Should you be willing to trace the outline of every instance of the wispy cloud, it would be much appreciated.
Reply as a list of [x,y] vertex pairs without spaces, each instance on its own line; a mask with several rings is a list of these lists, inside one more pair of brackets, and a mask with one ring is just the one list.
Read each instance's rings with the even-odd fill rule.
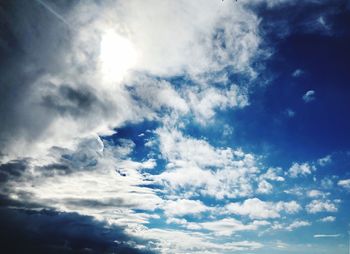
[[316,234],[315,233],[314,238],[336,238],[341,237],[341,234]]

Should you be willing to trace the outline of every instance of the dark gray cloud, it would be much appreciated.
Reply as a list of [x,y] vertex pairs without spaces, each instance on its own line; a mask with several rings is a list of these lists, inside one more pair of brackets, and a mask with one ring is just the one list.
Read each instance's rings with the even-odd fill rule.
[[30,99],[34,82],[45,73],[56,73],[61,71],[65,67],[62,59],[66,53],[65,51],[70,47],[70,33],[68,29],[59,22],[51,17],[36,1],[1,1],[0,6],[0,90],[1,97],[0,104],[0,116],[1,120],[0,131],[0,142],[1,150],[3,150],[13,137],[23,136],[33,138],[41,134],[42,131],[50,122],[52,118],[44,114],[37,105],[33,105]]
[[1,253],[34,253],[38,254],[43,253],[99,253],[150,254],[155,252],[137,249],[131,246],[137,243],[142,244],[141,240],[130,237],[124,233],[122,228],[114,226],[108,226],[103,223],[95,221],[90,217],[81,215],[74,213],[63,213],[45,209],[39,210],[28,210],[21,208],[12,209],[4,207],[0,207],[0,249]]
[[25,160],[15,160],[7,163],[1,164],[0,165],[0,183],[3,183],[13,179],[19,178],[26,169],[28,164],[29,163]]
[[50,110],[55,111],[61,114],[69,114],[75,116],[77,116],[88,113],[92,108],[93,104],[97,102],[97,98],[91,91],[80,89],[82,90],[75,89],[67,85],[62,85],[57,88],[52,92],[43,96],[42,101],[42,105],[46,108]]

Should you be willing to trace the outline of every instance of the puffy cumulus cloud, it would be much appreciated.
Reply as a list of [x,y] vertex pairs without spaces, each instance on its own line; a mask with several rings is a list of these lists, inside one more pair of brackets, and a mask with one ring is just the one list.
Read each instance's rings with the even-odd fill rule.
[[306,206],[306,210],[307,212],[312,214],[322,212],[337,212],[338,210],[337,204],[336,203],[329,200],[314,200]]
[[269,182],[284,182],[285,180],[285,178],[281,176],[283,173],[281,168],[268,168],[266,172],[261,174],[259,177],[257,192],[263,194],[268,194],[272,193],[273,189],[273,185]]
[[266,180],[264,179],[274,181],[281,182],[285,181],[284,177],[280,176],[283,173],[281,168],[268,168],[268,169],[264,174],[260,175],[259,179]]
[[314,166],[307,163],[300,164],[298,163],[294,163],[290,168],[288,172],[289,172],[290,177],[295,178],[301,176],[306,176],[312,173],[312,171],[315,171],[316,169]]
[[246,199],[243,203],[231,203],[225,206],[226,212],[230,213],[244,216],[248,216],[252,219],[259,219],[280,218],[280,212],[283,211],[289,214],[293,214],[298,212],[302,209],[300,205],[295,201],[286,202],[280,201],[275,203],[271,202],[266,202],[261,200],[257,198],[250,199]]
[[162,208],[167,216],[175,216],[194,215],[199,214],[206,211],[210,210],[210,208],[204,205],[201,201],[195,200],[180,199],[178,200],[172,200],[166,201]]
[[234,150],[230,148],[216,148],[210,145],[207,141],[184,136],[181,132],[173,128],[161,128],[156,131],[159,137],[160,149],[163,158],[167,160],[166,170],[153,178],[164,185],[170,193],[176,193],[181,195],[181,190],[185,190],[186,195],[195,196],[199,195],[210,196],[220,199],[227,197],[247,196],[253,192],[252,181],[259,170],[254,156],[250,154],[246,154],[240,150]]
[[264,180],[260,182],[259,181],[257,192],[263,194],[267,194],[271,193],[273,188],[272,184],[271,184],[265,180]]

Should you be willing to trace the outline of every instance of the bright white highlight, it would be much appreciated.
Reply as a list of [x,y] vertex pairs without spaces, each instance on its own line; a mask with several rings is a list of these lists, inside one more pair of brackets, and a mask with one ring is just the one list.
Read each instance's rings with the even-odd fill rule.
[[103,76],[107,81],[121,81],[125,76],[128,70],[135,66],[137,59],[137,53],[135,48],[131,42],[127,38],[123,37],[118,34],[114,32],[107,32],[102,38],[100,46],[100,58]]

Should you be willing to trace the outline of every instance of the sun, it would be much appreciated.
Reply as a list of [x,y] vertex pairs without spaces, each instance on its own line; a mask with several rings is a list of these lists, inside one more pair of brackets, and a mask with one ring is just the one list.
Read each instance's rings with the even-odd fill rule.
[[137,52],[134,46],[131,41],[124,37],[114,32],[110,31],[103,35],[101,40],[100,47],[100,55],[101,69],[103,76],[103,78],[109,81],[122,81],[125,76],[130,69],[136,64],[138,56]]

